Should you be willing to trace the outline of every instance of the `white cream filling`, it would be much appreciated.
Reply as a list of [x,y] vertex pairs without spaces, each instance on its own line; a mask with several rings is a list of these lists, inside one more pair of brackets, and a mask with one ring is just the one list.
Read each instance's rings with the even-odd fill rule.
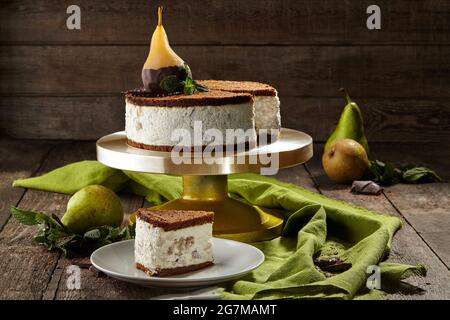
[[163,228],[157,227],[138,218],[136,224],[135,247],[135,261],[152,271],[159,269],[163,269],[180,267],[194,265],[210,261],[213,261],[212,228],[212,223],[209,223],[166,232]]
[[[200,145],[197,143],[200,139],[202,145],[207,145],[211,143],[211,135],[208,136],[208,130],[213,129],[219,130],[222,133],[223,141],[226,141],[226,129],[241,129],[246,130],[250,129],[250,135],[239,135],[235,142],[239,144],[247,142],[252,142],[256,140],[256,132],[254,128],[254,111],[252,102],[241,104],[234,104],[219,106],[168,107],[154,106],[138,106],[126,101],[126,120],[125,129],[127,138],[139,143],[150,145],[167,146],[174,146],[178,144],[179,140],[174,139],[172,135],[176,129],[181,129],[188,133],[192,137],[190,145]],[[201,121],[201,137],[196,141],[194,141],[194,125],[196,121]]]
[[280,101],[277,94],[274,96],[254,96],[255,104],[254,103],[255,113],[255,124],[256,130],[265,129],[269,130],[272,129],[279,130],[281,126],[280,105]]

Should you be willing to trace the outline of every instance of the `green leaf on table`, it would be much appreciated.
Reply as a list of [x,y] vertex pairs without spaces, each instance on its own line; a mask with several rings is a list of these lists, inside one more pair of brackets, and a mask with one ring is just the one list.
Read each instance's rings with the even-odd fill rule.
[[50,228],[47,235],[47,239],[51,241],[58,241],[58,240],[72,235],[74,234],[66,232],[62,229],[56,228]]
[[65,227],[57,215],[50,215],[40,212],[28,211],[12,207],[11,210],[13,216],[21,223],[27,225],[36,225],[38,230],[33,240],[51,250],[58,250],[62,252],[65,257],[74,253],[88,254],[99,247],[113,242],[130,239],[135,236],[130,231],[131,226],[122,227],[114,227],[106,225],[93,228],[82,234],[75,234]]
[[102,236],[101,231],[98,229],[93,229],[84,233],[83,238],[88,239],[100,239]]
[[379,161],[380,160],[375,160],[370,162],[370,169],[372,176],[373,181],[386,186],[396,184],[401,182],[406,183],[418,183],[437,182],[441,182],[442,178],[437,175],[436,172],[431,169],[422,166],[418,166],[410,164],[399,168],[396,168],[392,163]]
[[40,219],[44,214],[37,212],[23,210],[15,207],[11,207],[11,213],[13,217],[21,223],[27,225],[36,225],[40,223]]
[[443,180],[440,176],[436,174],[436,172],[431,169],[424,167],[422,167],[418,166],[420,167],[415,167],[408,169],[406,169],[403,173],[402,177],[404,182],[411,183],[416,183],[423,182],[421,183],[430,182],[442,182]]

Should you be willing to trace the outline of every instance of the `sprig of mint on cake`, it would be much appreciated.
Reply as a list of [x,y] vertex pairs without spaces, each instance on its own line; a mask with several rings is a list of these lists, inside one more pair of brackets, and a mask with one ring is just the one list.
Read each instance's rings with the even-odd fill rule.
[[182,93],[189,95],[199,92],[209,91],[207,87],[195,81],[192,77],[192,73],[189,67],[180,56],[179,57],[171,47],[163,25],[163,6],[158,6],[158,22],[151,39],[149,54],[144,64],[142,72],[143,87],[146,90],[157,92],[162,90],[167,93],[179,94]]
[[177,75],[171,75],[164,77],[160,84],[161,89],[170,93],[176,93],[183,92],[184,94],[191,95],[198,92],[207,92],[209,88],[199,83],[192,78],[192,74],[189,67],[186,63],[184,66],[186,72],[186,76],[185,80],[179,79]]

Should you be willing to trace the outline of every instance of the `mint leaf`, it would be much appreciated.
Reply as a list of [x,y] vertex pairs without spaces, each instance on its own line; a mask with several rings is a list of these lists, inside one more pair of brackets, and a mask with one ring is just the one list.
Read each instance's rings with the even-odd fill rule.
[[21,223],[27,225],[36,225],[40,223],[37,218],[41,216],[41,213],[30,211],[23,210],[15,207],[11,207],[11,213],[13,217]]
[[210,89],[206,86],[201,84],[194,80],[194,84],[196,87],[197,91],[202,92],[208,92],[209,90]]
[[185,81],[184,88],[184,94],[191,95],[195,93],[196,92],[196,88],[193,79],[189,77],[187,77]]
[[176,75],[169,75],[162,79],[160,83],[160,87],[164,90],[171,93],[176,92],[182,92],[183,90],[184,85],[183,81],[179,79]]
[[189,77],[187,77],[185,81],[184,92],[184,93],[189,95],[193,94],[197,92],[205,92],[209,90],[206,86],[200,84],[191,78]]
[[89,239],[100,239],[102,235],[99,229],[92,229],[94,230],[90,230],[84,233],[83,237]]
[[165,91],[171,93],[183,93],[187,95],[191,95],[197,92],[205,92],[209,90],[207,87],[195,81],[192,77],[192,73],[190,67],[185,63],[184,68],[186,72],[186,77],[184,80],[180,80],[176,75],[170,75],[163,78],[160,83],[160,87]]
[[382,185],[391,185],[403,182],[404,183],[416,183],[439,182],[443,181],[441,177],[436,174],[432,169],[426,167],[409,164],[400,168],[396,168],[393,164],[389,163],[385,163],[376,159],[375,161],[371,161],[370,170],[372,174],[372,180]]
[[443,180],[441,177],[436,174],[436,172],[428,168],[418,166],[420,167],[415,167],[408,169],[407,169],[403,172],[402,177],[404,181],[409,183],[428,182],[442,182]]
[[81,235],[75,234],[65,227],[57,215],[50,215],[40,212],[28,211],[12,207],[11,212],[14,218],[21,223],[27,225],[36,225],[39,227],[37,232],[33,239],[38,243],[50,250],[58,250],[62,252],[64,256],[71,255],[74,253],[88,254],[97,248],[112,242],[134,238],[134,231],[132,231],[133,226],[127,226],[123,228],[104,225],[94,228]]

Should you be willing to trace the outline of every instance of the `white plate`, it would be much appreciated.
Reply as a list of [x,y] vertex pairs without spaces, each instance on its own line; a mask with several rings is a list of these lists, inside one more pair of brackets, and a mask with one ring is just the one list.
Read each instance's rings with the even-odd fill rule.
[[215,261],[213,265],[197,271],[179,275],[167,277],[150,277],[145,273],[135,268],[134,253],[134,240],[129,240],[113,243],[100,248],[93,252],[90,259],[95,268],[114,278],[124,281],[144,286],[159,287],[168,287],[175,288],[204,286],[211,285],[236,279],[248,273],[261,265],[264,260],[264,255],[259,249],[247,244],[235,241],[217,238],[213,238],[214,252]]

